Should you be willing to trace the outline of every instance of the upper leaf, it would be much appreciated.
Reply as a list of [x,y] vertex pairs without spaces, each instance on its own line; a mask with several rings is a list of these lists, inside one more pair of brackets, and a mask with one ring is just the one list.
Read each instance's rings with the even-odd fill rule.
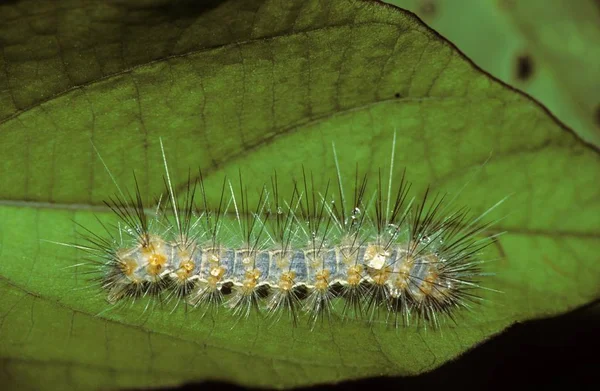
[[543,0],[513,1],[471,0],[454,3],[429,0],[386,0],[386,2],[412,11],[451,41],[479,66],[501,80],[528,93],[545,105],[563,122],[573,129],[585,140],[600,147],[600,89],[597,81],[600,77],[600,8],[596,0],[558,0],[550,2]]

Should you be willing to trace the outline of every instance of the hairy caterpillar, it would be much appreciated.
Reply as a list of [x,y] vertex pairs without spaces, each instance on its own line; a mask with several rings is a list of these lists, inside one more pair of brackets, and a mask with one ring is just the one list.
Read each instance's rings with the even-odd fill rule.
[[[383,314],[385,322],[395,326],[408,325],[414,320],[438,327],[444,319],[454,320],[455,311],[470,310],[480,301],[481,280],[484,276],[482,252],[498,235],[482,236],[491,223],[483,223],[484,216],[499,205],[502,200],[479,216],[472,216],[466,207],[455,208],[446,196],[430,196],[427,190],[420,200],[410,196],[410,185],[403,174],[399,184],[392,183],[395,143],[394,134],[388,181],[383,180],[381,169],[375,180],[359,173],[357,165],[351,197],[347,196],[334,147],[337,177],[321,189],[315,188],[313,177],[302,168],[300,178],[292,180],[291,189],[283,196],[276,171],[258,192],[256,203],[252,204],[241,173],[235,182],[223,179],[218,205],[210,205],[201,170],[196,180],[188,179],[185,192],[179,198],[174,190],[162,141],[161,148],[165,172],[164,178],[166,197],[158,201],[155,213],[148,213],[137,183],[133,194],[121,190],[98,152],[98,155],[117,187],[117,194],[105,202],[120,220],[116,225],[103,225],[105,233],[96,233],[82,226],[87,244],[75,246],[89,253],[95,279],[105,292],[107,301],[112,304],[147,296],[158,299],[162,303],[171,303],[200,308],[202,314],[225,306],[234,316],[242,319],[254,311],[276,320],[286,315],[295,325],[300,316],[306,316],[313,327],[317,320],[332,316],[351,317],[373,322]],[[339,312],[333,308],[336,300],[343,303]]]

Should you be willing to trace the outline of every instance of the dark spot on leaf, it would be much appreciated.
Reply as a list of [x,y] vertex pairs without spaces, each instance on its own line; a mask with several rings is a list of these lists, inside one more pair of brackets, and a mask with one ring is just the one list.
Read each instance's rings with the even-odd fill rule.
[[534,69],[533,61],[529,55],[522,55],[517,58],[516,71],[516,76],[518,80],[522,81],[526,81],[532,76]]
[[396,92],[394,96],[396,97],[394,98],[400,98],[401,96],[401,94],[397,92],[397,94]]
[[596,107],[594,119],[597,125],[600,126],[600,104]]

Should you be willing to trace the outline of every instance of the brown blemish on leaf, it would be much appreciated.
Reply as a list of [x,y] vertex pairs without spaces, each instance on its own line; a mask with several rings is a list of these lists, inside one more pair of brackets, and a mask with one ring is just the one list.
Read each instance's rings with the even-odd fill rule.
[[527,54],[517,57],[516,66],[516,76],[517,80],[521,81],[525,81],[529,80],[532,76],[534,71],[534,64],[532,59],[530,55]]
[[432,0],[423,0],[420,5],[419,8],[419,15],[423,15],[422,16],[427,18],[435,16],[437,9],[436,2]]

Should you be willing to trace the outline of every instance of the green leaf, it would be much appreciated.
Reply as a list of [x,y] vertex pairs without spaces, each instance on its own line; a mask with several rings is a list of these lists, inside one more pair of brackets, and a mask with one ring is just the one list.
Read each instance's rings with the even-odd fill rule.
[[[0,351],[3,385],[36,389],[84,389],[163,386],[199,379],[220,379],[249,386],[290,387],[381,375],[411,375],[431,370],[516,322],[561,313],[598,298],[600,234],[600,156],[535,102],[479,71],[449,44],[408,13],[379,3],[346,0],[298,2],[239,0],[211,4],[211,9],[185,9],[185,3],[145,0],[108,5],[76,0],[60,7],[53,3],[17,2],[2,6],[0,14],[13,22],[1,24],[5,71],[8,53],[20,53],[40,71],[34,84],[31,73],[10,71],[3,94],[21,99],[0,121],[0,200]],[[239,166],[250,188],[257,188],[276,167],[282,178],[299,172],[301,164],[315,173],[318,184],[335,174],[330,142],[335,142],[344,177],[353,177],[356,162],[372,175],[388,164],[393,131],[397,131],[397,180],[404,165],[417,191],[428,186],[454,194],[468,183],[457,199],[477,213],[511,195],[495,217],[506,216],[495,228],[506,233],[488,255],[500,259],[489,266],[488,286],[505,293],[484,292],[487,302],[439,331],[410,328],[396,330],[352,321],[322,325],[311,331],[304,323],[295,328],[283,321],[271,325],[254,317],[236,324],[226,312],[201,319],[199,312],[158,308],[144,313],[144,302],[109,312],[102,292],[71,267],[83,261],[81,252],[46,241],[73,242],[77,223],[99,230],[98,221],[113,217],[101,204],[116,190],[93,150],[91,138],[121,186],[130,185],[134,168],[143,194],[151,201],[163,191],[163,169],[158,140],[162,136],[177,187],[183,186],[189,169],[205,169],[210,196],[218,196],[223,174],[235,175]],[[91,57],[102,71],[94,74],[88,65],[69,68],[71,60]],[[64,39],[72,44],[49,50]],[[51,68],[57,77],[45,76]]]
[[453,43],[478,65],[499,79],[526,92],[541,102],[563,122],[572,128],[585,140],[600,147],[600,89],[598,85],[600,73],[600,8],[596,0],[561,0],[553,1],[535,0],[521,1],[465,0],[453,3],[433,0],[385,0],[386,2],[414,12]]

